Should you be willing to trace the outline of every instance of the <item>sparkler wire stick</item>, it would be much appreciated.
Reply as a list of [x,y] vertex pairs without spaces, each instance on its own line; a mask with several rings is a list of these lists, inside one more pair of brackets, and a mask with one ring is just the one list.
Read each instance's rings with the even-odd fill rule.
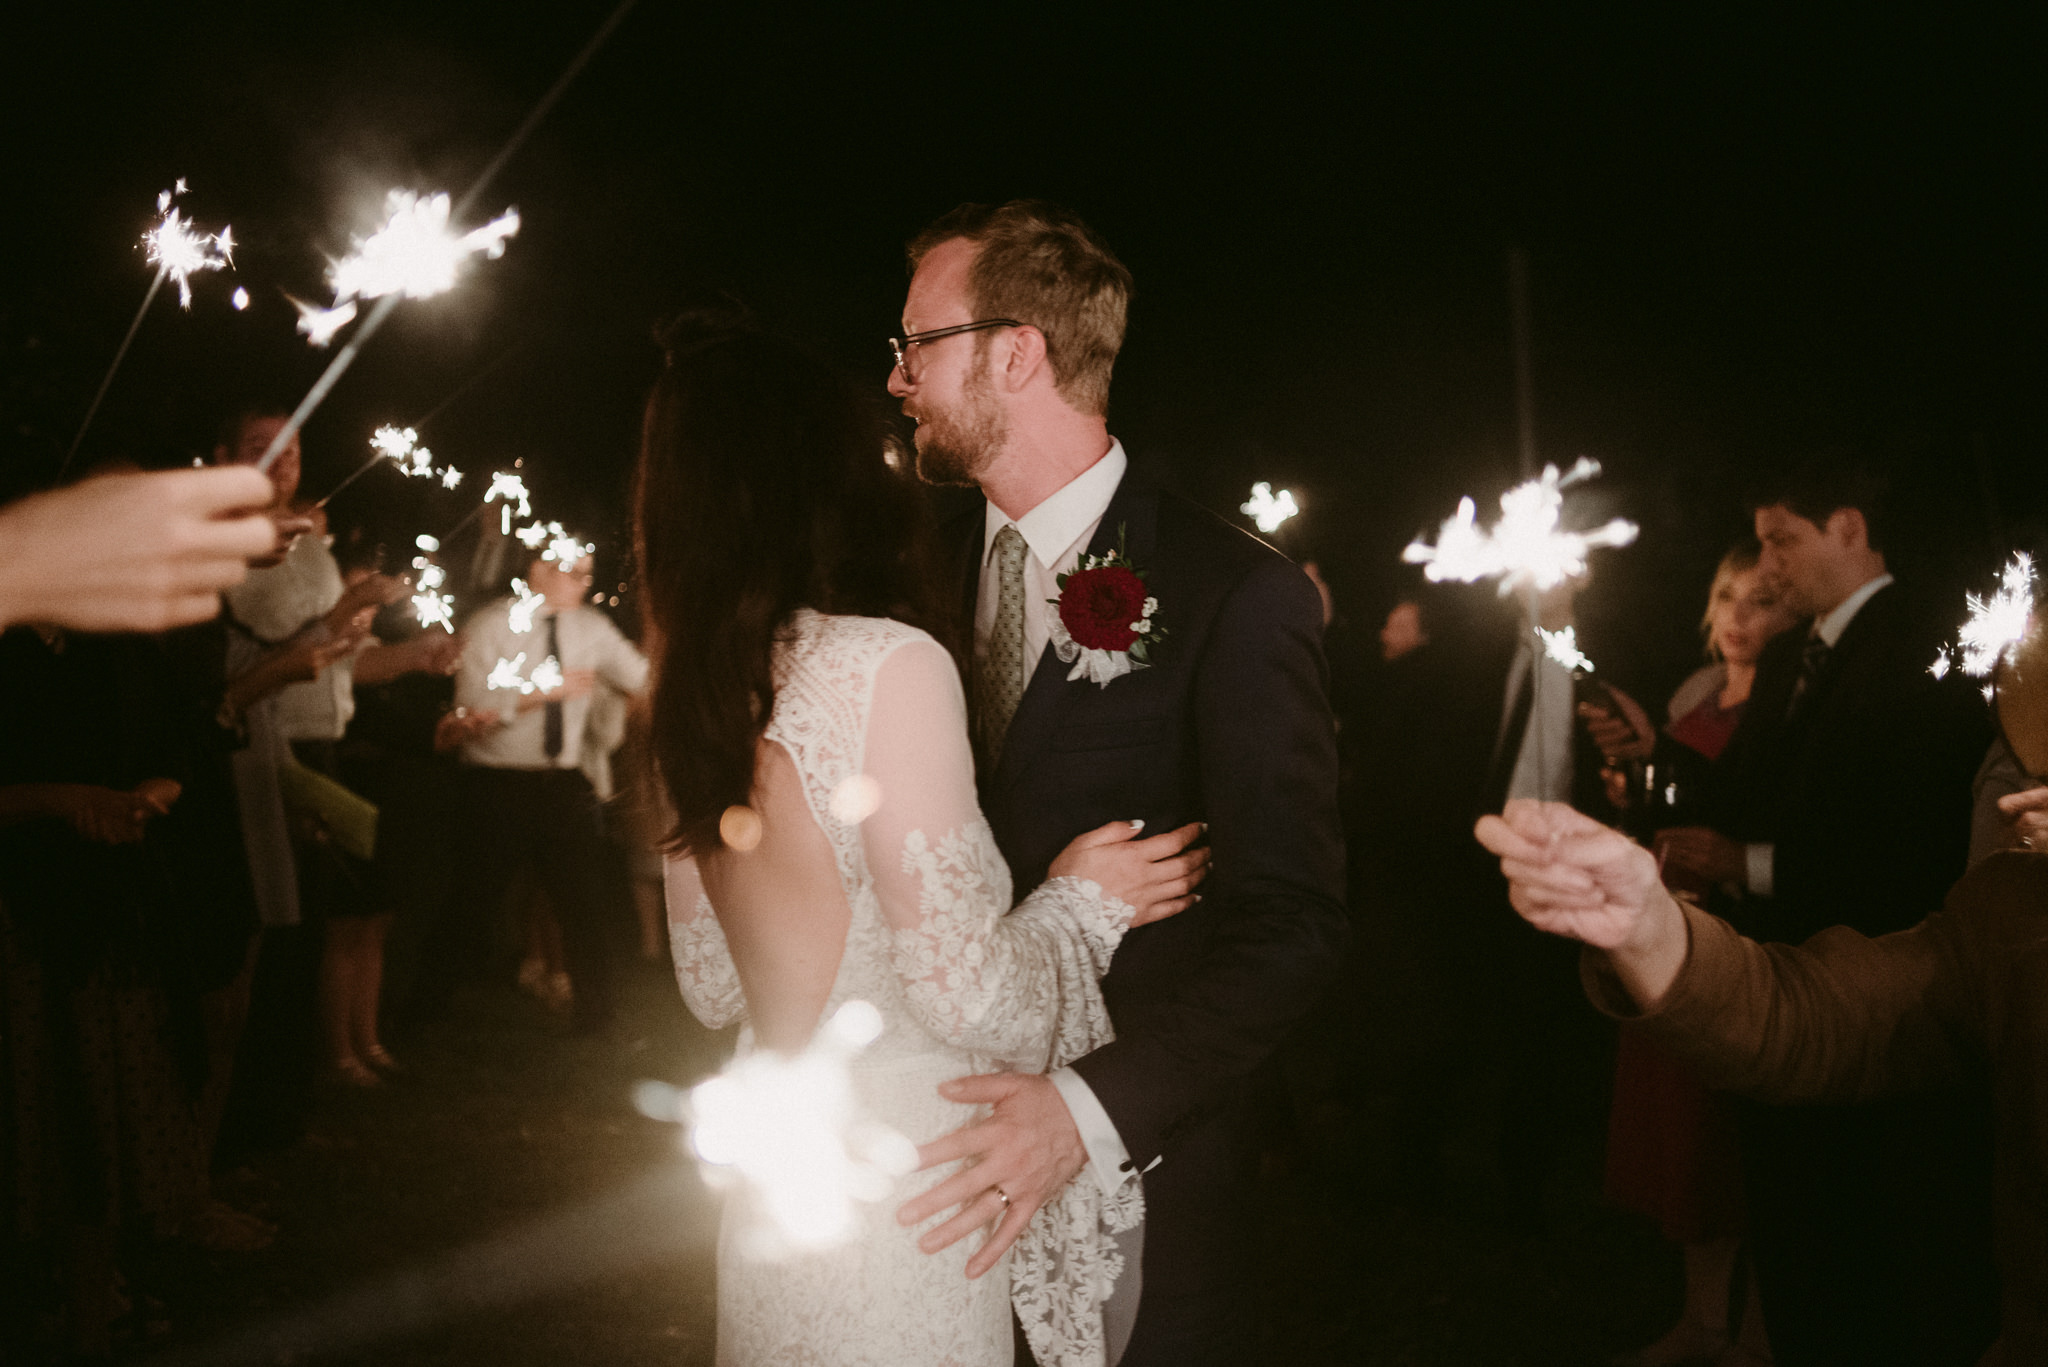
[[115,355],[59,468],[60,479],[74,457],[133,341],[168,273],[167,266],[160,266]]
[[[497,154],[483,170],[449,215],[450,222],[464,221],[482,193],[633,8],[638,0],[622,0]],[[317,381],[255,465],[264,473],[323,400],[404,296],[404,291],[395,291],[384,296]]]

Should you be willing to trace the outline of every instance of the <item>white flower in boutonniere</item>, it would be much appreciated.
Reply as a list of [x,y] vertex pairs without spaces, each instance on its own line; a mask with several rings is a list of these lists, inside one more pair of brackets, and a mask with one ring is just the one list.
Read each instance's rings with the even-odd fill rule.
[[1167,632],[1155,619],[1160,604],[1145,592],[1145,572],[1134,567],[1123,550],[1124,530],[1120,525],[1118,548],[1102,556],[1082,555],[1075,569],[1058,577],[1059,597],[1049,601],[1058,608],[1048,633],[1060,661],[1073,665],[1068,681],[1085,678],[1103,688],[1114,679],[1152,664],[1151,653]]

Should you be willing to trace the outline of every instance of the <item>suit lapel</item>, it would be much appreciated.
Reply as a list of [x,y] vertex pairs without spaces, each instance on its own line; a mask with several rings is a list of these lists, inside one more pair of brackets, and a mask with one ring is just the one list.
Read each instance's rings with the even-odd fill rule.
[[[1059,722],[1081,692],[1095,686],[1066,679],[1071,666],[1061,661],[1049,643],[1042,653],[1003,742],[1001,758],[991,782],[993,793],[1008,795],[1046,751]],[[1087,554],[1098,556],[1118,547],[1121,527],[1124,547],[1134,562],[1149,570],[1156,537],[1158,501],[1156,490],[1128,469],[1087,547]],[[1063,573],[1073,568],[1064,564],[1056,568]]]

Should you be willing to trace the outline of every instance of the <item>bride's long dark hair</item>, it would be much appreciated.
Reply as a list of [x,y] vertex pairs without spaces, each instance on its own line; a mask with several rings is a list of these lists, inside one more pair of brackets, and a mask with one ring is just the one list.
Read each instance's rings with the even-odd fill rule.
[[889,432],[879,405],[802,347],[750,327],[736,305],[695,309],[668,329],[666,365],[647,402],[635,495],[635,546],[643,582],[644,642],[654,666],[650,729],[656,765],[674,819],[665,841],[677,853],[720,849],[719,820],[726,808],[750,800],[757,745],[774,708],[773,647],[797,609],[894,618],[940,633],[936,577],[920,492],[884,459]]

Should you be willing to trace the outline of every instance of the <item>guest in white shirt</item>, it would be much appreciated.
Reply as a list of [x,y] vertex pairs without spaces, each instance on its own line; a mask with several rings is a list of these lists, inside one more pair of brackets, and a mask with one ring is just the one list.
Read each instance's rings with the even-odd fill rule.
[[463,744],[473,826],[468,867],[476,871],[474,912],[487,916],[497,909],[515,875],[530,864],[561,925],[579,1029],[599,1029],[610,1019],[611,999],[610,961],[606,939],[606,849],[599,826],[599,797],[584,769],[594,691],[605,687],[630,696],[643,691],[649,670],[645,659],[602,611],[588,605],[593,563],[587,555],[564,566],[537,553],[526,566],[527,597],[510,596],[480,611],[463,629],[466,642],[457,675],[456,702],[471,713],[496,712],[501,720]]

